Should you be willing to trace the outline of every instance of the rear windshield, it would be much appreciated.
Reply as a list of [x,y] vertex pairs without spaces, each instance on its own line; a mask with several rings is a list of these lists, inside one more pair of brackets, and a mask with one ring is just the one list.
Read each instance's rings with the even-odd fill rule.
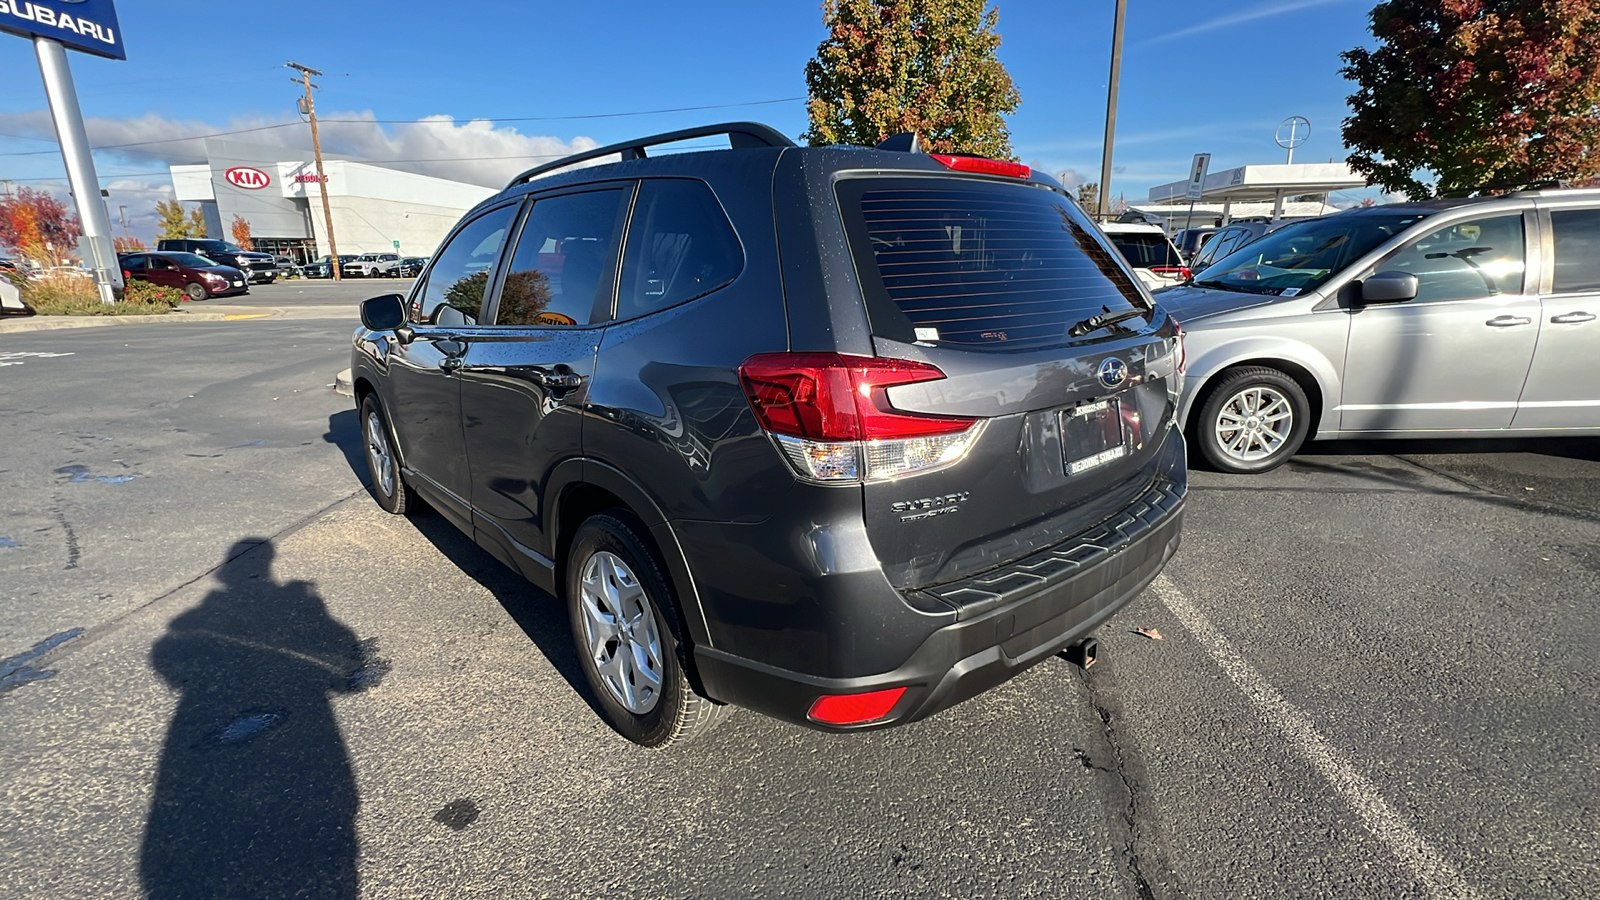
[[1096,238],[1095,226],[1063,195],[1041,187],[957,178],[865,178],[840,181],[838,194],[874,332],[885,337],[998,349],[1031,348],[1066,343],[1068,329],[1094,314],[1149,308],[1128,272]]
[[1164,235],[1155,233],[1115,233],[1108,236],[1127,261],[1136,268],[1177,267],[1182,265],[1174,249]]

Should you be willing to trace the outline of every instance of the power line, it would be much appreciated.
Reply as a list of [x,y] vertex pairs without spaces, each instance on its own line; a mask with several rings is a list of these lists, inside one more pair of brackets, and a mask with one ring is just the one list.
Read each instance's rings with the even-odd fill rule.
[[[513,123],[518,122],[591,120],[767,105],[801,101],[807,97],[789,97],[769,100],[612,113],[559,116],[524,117],[486,117],[403,119],[375,119],[355,118],[337,119],[323,118],[322,123],[369,124],[454,125],[465,122]],[[193,135],[177,138],[104,145],[90,149],[99,151],[165,144],[273,130],[304,124],[302,120],[220,132]],[[0,156],[52,155],[56,150],[0,153]],[[0,135],[35,140],[49,140],[16,135]]]

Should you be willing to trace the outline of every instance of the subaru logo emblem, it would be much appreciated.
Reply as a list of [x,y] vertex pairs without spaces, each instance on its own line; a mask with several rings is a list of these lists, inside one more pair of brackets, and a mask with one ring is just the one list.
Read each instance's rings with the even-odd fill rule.
[[1116,388],[1122,385],[1127,379],[1127,365],[1120,359],[1113,357],[1108,357],[1099,365],[1098,376],[1100,381],[1106,388]]

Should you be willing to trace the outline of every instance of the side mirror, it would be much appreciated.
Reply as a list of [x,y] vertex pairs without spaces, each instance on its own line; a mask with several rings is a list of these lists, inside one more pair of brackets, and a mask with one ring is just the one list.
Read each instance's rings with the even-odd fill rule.
[[368,329],[374,331],[393,331],[406,324],[406,314],[404,298],[398,294],[387,294],[368,299],[362,302],[360,309],[361,323]]
[[1417,277],[1413,274],[1395,271],[1388,271],[1375,274],[1364,281],[1361,288],[1361,301],[1365,304],[1378,304],[1402,302],[1412,300],[1418,295],[1419,285]]

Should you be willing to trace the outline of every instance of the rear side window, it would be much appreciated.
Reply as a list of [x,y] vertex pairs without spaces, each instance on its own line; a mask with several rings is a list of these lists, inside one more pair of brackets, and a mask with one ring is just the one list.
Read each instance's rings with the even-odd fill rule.
[[1600,210],[1584,210],[1555,211],[1551,213],[1554,242],[1554,293],[1567,293],[1600,291]]
[[1175,267],[1182,265],[1174,249],[1164,235],[1153,233],[1119,233],[1108,235],[1113,243],[1132,266],[1139,268]]
[[602,314],[608,309],[621,221],[630,191],[616,188],[547,197],[536,201],[526,219],[501,288],[495,325],[552,327],[589,325],[599,304]]
[[701,297],[732,282],[743,268],[743,251],[721,205],[705,183],[671,178],[644,181],[630,226],[617,303],[617,319],[623,320],[650,313]]
[[[462,228],[438,254],[437,260],[415,295],[413,317],[417,322],[445,325],[474,325],[478,322],[489,277],[518,207],[514,204],[497,208],[485,213]],[[348,263],[341,257],[341,267]]]
[[874,332],[887,337],[998,349],[1029,348],[1066,343],[1070,326],[1101,312],[1148,308],[1128,272],[1096,238],[1094,225],[1063,195],[1039,187],[953,178],[908,178],[900,179],[853,179],[840,182],[839,197]]

